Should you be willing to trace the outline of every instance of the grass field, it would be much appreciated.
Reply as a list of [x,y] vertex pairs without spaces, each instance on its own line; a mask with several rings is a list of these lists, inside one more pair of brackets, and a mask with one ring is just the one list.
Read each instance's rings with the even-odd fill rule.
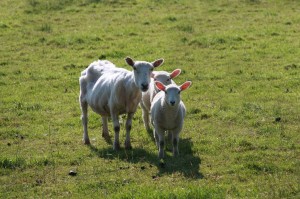
[[[300,3],[296,0],[133,0],[0,0],[0,198],[214,198],[299,198],[300,165]],[[181,94],[187,108],[184,128],[180,137],[178,158],[173,158],[168,144],[164,167],[160,166],[154,141],[144,128],[140,108],[135,115],[131,136],[133,149],[126,151],[123,143],[121,151],[116,152],[101,137],[100,117],[90,110],[89,115],[89,130],[92,146],[82,145],[82,129],[78,99],[79,89],[78,78],[82,70],[96,59],[107,59],[119,66],[131,69],[123,62],[126,55],[138,60],[152,61],[164,57],[165,63],[158,70],[171,71],[181,67],[182,73],[175,81],[179,84],[191,79],[193,86]],[[125,142],[124,123],[121,128],[121,143]],[[70,169],[78,173],[75,177],[69,175]],[[110,132],[113,136],[112,124],[109,123]]]

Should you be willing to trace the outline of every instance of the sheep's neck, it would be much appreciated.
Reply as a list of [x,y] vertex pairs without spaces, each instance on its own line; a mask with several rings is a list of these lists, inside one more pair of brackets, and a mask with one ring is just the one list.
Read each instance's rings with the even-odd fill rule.
[[169,118],[176,118],[178,114],[179,108],[178,109],[179,103],[177,105],[171,106],[168,104],[167,103],[165,99],[163,99],[162,102],[162,109],[165,111],[163,111],[165,116],[167,116]]
[[129,81],[125,84],[123,89],[126,94],[123,96],[126,96],[125,104],[126,103],[125,107],[127,107],[126,113],[127,112],[135,112],[140,101],[142,96],[142,94],[140,90],[136,85],[134,80],[134,76],[132,72]]

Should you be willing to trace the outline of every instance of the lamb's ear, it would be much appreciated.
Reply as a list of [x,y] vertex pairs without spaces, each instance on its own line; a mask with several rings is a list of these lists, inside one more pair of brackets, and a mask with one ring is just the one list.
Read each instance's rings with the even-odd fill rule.
[[163,64],[164,60],[165,59],[159,59],[153,62],[152,63],[153,67],[157,67]]
[[155,77],[155,72],[153,70],[150,76],[152,77],[150,78],[153,78]]
[[125,60],[127,64],[133,67],[135,63],[132,59],[133,58],[127,57],[126,56]]
[[171,79],[175,78],[176,77],[181,73],[181,69],[175,69],[170,75]]
[[180,90],[183,91],[190,87],[192,83],[191,81],[187,81],[180,86]]
[[162,91],[165,91],[165,87],[164,84],[160,83],[162,82],[156,81],[155,80],[155,84],[158,89]]

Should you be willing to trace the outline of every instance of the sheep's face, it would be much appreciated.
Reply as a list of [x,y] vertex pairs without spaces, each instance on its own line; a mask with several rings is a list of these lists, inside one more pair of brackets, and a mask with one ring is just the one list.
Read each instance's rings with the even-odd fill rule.
[[190,87],[191,83],[191,81],[188,81],[181,85],[182,86],[177,86],[176,84],[172,84],[168,85],[167,86],[158,81],[156,81],[155,84],[158,89],[165,92],[165,97],[164,99],[169,106],[177,106],[180,102],[181,101],[180,96],[181,91],[183,91]]
[[180,92],[181,92],[180,88],[173,84],[174,85],[168,85],[165,90],[164,93],[165,91],[165,99],[166,103],[170,106],[177,106],[181,99],[180,98]]
[[[158,81],[165,85],[170,85],[170,84],[175,82],[171,80],[178,76],[181,72],[181,70],[179,69],[175,69],[174,71],[170,73],[163,71],[157,71],[152,73],[152,79],[153,77],[154,81]],[[155,86],[156,91],[158,91],[158,90]]]
[[154,68],[150,63],[144,62],[136,62],[134,66],[133,65],[134,78],[136,86],[140,88],[140,90],[144,92],[148,90],[150,81],[150,77],[152,72]]
[[152,74],[152,72],[154,68],[159,66],[163,63],[163,59],[157,60],[151,63],[143,61],[134,61],[130,58],[128,57],[127,56],[126,61],[131,67],[132,65],[134,76],[134,80],[136,85],[142,92],[146,92],[148,90],[150,81],[150,78]]

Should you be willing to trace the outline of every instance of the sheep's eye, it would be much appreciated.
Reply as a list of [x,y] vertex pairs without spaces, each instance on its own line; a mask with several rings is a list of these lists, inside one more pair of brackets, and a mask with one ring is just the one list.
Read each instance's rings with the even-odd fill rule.
[[169,79],[166,80],[169,81],[170,81],[170,77]]
[[149,69],[152,71],[153,71],[153,68]]
[[165,92],[166,95],[167,93],[167,91],[163,91]]
[[182,93],[180,92],[182,91],[178,91],[178,94]]
[[154,82],[155,81],[158,79],[154,78]]
[[135,67],[132,68],[136,71],[138,69]]

